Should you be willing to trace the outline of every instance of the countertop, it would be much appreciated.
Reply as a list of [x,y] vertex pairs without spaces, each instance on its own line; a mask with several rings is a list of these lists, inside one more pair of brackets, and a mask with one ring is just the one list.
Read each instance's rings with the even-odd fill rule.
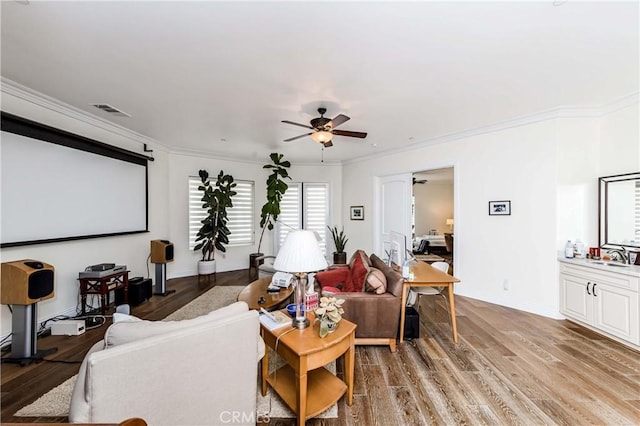
[[602,270],[604,271],[622,274],[640,278],[640,266],[636,265],[622,266],[610,266],[605,263],[613,263],[615,262],[595,263],[598,262],[603,262],[584,258],[566,258],[559,253],[558,258],[560,262]]

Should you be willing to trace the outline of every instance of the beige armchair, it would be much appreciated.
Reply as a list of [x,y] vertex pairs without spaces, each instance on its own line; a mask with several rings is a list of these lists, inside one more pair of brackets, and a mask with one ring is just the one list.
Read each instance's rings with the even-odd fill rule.
[[135,320],[115,323],[107,330],[104,340],[96,344],[89,352],[82,363],[71,401],[69,421],[73,423],[116,423],[125,418],[141,417],[150,425],[205,425],[231,423],[252,425],[256,423],[257,362],[264,356],[264,344],[259,334],[258,311],[249,311],[245,302],[238,302],[192,320],[159,322]]

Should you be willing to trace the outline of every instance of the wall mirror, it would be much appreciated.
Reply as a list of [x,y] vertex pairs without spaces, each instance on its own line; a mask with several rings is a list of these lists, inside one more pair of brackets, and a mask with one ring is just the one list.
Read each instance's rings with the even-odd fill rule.
[[606,248],[617,248],[624,247],[633,251],[640,251],[640,173],[635,173],[603,177],[599,178],[599,246]]

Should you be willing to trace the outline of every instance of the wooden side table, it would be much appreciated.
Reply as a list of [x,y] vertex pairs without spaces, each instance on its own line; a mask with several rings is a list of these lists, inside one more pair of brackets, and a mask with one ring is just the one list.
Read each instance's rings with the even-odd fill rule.
[[[261,325],[261,331],[264,342],[288,363],[269,376],[268,371],[268,351],[266,351],[262,363],[262,396],[266,395],[267,383],[297,415],[297,425],[304,426],[305,420],[321,413],[335,403],[346,393],[348,406],[353,404],[354,367],[355,359],[355,333],[356,325],[342,318],[336,331],[323,338],[319,338],[319,323],[314,324],[314,313],[307,314],[312,325],[302,330],[294,329],[289,325],[272,331]],[[323,367],[340,356],[344,356],[344,382]]]
[[121,288],[124,289],[123,296],[124,303],[128,303],[128,285],[129,281],[128,277],[129,271],[125,270],[98,278],[79,278],[80,284],[80,289],[82,308],[82,314],[85,315],[86,299],[88,294],[99,294],[101,302],[101,313],[104,315],[106,311],[107,301],[107,296],[110,291],[114,291]]

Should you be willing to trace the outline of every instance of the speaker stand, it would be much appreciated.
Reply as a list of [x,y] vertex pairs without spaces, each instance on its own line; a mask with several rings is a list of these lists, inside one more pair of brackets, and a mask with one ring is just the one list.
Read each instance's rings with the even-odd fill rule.
[[170,294],[175,292],[177,290],[166,290],[166,264],[162,263],[163,264],[155,264],[155,290],[154,295],[162,296],[166,296]]
[[37,351],[37,302],[29,305],[13,305],[12,318],[12,340],[11,347],[12,351],[10,356],[1,359],[1,363],[18,363],[24,366],[28,365],[33,362],[42,360],[44,356],[57,352],[57,348],[53,348]]

